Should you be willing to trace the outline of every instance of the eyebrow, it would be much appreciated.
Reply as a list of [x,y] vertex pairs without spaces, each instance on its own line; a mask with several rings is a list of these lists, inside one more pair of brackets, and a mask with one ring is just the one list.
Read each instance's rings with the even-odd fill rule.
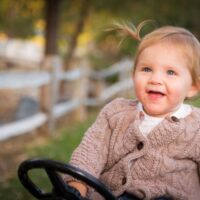
[[142,62],[144,61],[136,63],[139,64],[143,66],[151,66],[151,63],[147,62]]

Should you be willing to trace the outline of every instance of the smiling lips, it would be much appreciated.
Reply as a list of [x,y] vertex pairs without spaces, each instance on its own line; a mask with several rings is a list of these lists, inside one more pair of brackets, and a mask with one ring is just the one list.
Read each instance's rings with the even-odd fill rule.
[[157,100],[165,96],[166,95],[162,92],[160,91],[150,90],[148,91],[147,92],[147,93],[150,98],[150,99],[155,100]]

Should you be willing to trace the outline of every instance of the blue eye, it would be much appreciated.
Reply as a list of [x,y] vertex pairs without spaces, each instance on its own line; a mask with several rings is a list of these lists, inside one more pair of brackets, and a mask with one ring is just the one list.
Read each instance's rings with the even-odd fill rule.
[[151,69],[148,67],[144,67],[142,70],[142,71],[147,72],[151,72]]
[[176,73],[172,70],[167,70],[167,74],[170,75],[176,75]]

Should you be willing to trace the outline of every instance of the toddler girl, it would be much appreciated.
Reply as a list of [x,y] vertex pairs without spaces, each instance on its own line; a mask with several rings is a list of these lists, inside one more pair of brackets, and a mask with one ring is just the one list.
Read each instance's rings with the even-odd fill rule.
[[[127,193],[133,194],[136,199],[140,199],[149,200],[158,198],[180,200],[200,200],[200,194],[199,165],[200,163],[200,109],[183,103],[185,99],[193,97],[199,92],[200,72],[200,46],[199,42],[192,33],[183,28],[170,26],[161,27],[151,32],[141,39],[139,35],[139,29],[133,30],[129,27],[120,25],[118,28],[125,33],[140,41],[134,61],[134,67],[132,77],[136,100],[117,98],[106,105],[99,114],[94,124],[89,128],[80,144],[72,155],[70,163],[90,173],[101,181],[117,196]],[[80,191],[82,195],[88,195],[90,199],[98,200],[102,197],[82,183],[72,179],[66,176],[66,180]]]

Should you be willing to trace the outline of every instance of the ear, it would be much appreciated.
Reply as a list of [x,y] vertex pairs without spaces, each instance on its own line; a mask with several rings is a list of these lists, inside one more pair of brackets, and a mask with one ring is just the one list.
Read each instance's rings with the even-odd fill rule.
[[196,95],[197,95],[197,94],[200,90],[200,85],[196,86],[198,85],[192,85],[189,91],[188,90],[187,98],[190,98]]

